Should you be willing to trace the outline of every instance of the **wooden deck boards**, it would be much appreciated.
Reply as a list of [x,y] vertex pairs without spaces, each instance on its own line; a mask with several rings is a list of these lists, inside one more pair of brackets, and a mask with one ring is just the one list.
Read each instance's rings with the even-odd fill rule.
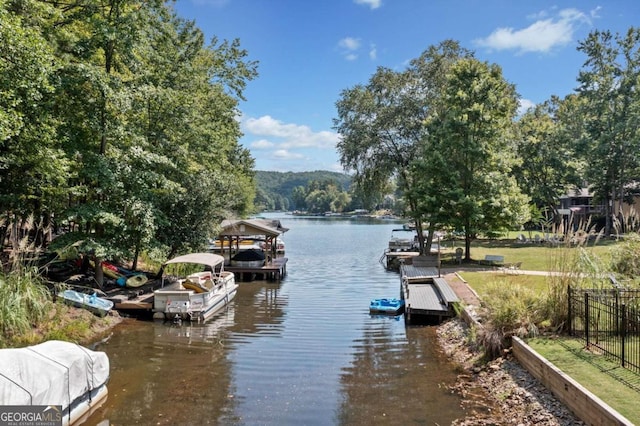
[[435,267],[418,267],[411,265],[402,265],[401,270],[401,295],[405,302],[405,314],[408,321],[419,318],[431,320],[435,322],[440,322],[443,318],[452,316],[454,313],[452,304],[459,301],[455,293],[443,278],[438,277],[438,269]]

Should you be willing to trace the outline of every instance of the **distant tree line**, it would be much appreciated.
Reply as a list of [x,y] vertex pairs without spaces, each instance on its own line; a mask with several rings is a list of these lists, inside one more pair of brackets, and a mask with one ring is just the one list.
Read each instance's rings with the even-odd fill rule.
[[[256,171],[256,195],[255,202],[257,210],[278,210],[285,211],[302,210],[306,209],[306,203],[305,201],[307,189],[314,185],[317,186],[317,182],[332,182],[337,191],[341,191],[349,192],[351,185],[351,176],[343,173],[324,171],[290,172]],[[301,191],[306,194],[301,197]]]
[[[605,235],[610,234],[616,221],[621,222],[623,203],[631,201],[640,186],[640,30],[632,28],[622,35],[607,31],[595,31],[577,45],[586,62],[577,74],[578,90],[562,99],[556,96],[518,116],[518,94],[514,85],[506,81],[499,66],[479,60],[456,41],[447,40],[426,50],[401,71],[380,67],[368,82],[343,90],[338,101],[334,128],[343,136],[337,147],[343,167],[353,173],[354,186],[363,194],[379,195],[392,180],[405,201],[405,214],[414,220],[419,231],[449,228],[465,232],[466,258],[470,260],[470,243],[480,233],[513,229],[537,218],[544,210],[555,214],[559,197],[571,189],[589,185],[596,195],[596,201],[604,205]],[[420,231],[421,249],[431,246],[432,231],[425,242]]]
[[63,243],[76,243],[97,257],[120,256],[136,259],[141,250],[159,249],[165,255],[202,246],[223,218],[252,213],[255,190],[253,157],[238,142],[241,133],[236,119],[246,83],[257,76],[257,62],[250,61],[238,41],[206,40],[194,22],[181,19],[165,1],[99,0],[56,2],[33,0],[0,0],[0,245],[13,238],[14,244],[29,217],[43,224],[69,230]]
[[365,194],[356,186],[352,185],[352,176],[344,173],[325,171],[294,172],[256,171],[256,183],[257,187],[255,203],[257,211],[267,210],[288,211],[298,210],[314,213],[337,212],[348,212],[360,209],[371,211],[382,209],[401,214],[403,210],[403,203],[402,194],[396,191],[398,187],[390,182],[378,191],[372,194]]

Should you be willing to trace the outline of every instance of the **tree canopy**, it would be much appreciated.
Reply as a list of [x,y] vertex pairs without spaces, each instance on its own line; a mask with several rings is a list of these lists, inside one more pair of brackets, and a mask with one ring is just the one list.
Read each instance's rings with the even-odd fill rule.
[[82,241],[97,256],[125,256],[134,259],[140,251],[158,248],[167,254],[203,246],[223,218],[251,213],[255,191],[253,161],[248,151],[239,145],[238,103],[248,82],[257,76],[257,63],[248,59],[238,40],[205,42],[203,32],[192,22],[180,18],[161,0],[141,3],[130,0],[87,1],[67,4],[32,0],[0,0],[0,28],[3,44],[0,48],[0,87],[3,104],[0,113],[0,212],[11,222],[32,214],[71,229],[64,242]]
[[[567,212],[558,210],[559,198],[573,189],[587,187],[596,193],[595,202],[603,202],[606,235],[623,211],[622,202],[631,203],[638,192],[640,139],[638,129],[640,66],[640,30],[632,28],[622,35],[603,31],[593,31],[577,48],[587,56],[582,69],[577,72],[578,90],[562,99],[556,96],[517,116],[518,97],[515,87],[505,80],[498,65],[481,62],[455,41],[448,40],[429,48],[403,71],[379,68],[366,84],[360,84],[341,92],[333,127],[343,136],[337,147],[342,165],[353,172],[355,186],[373,192],[391,182],[396,183],[406,204],[406,214],[415,220],[420,238],[423,224],[431,231],[441,227],[464,231],[466,242],[466,258],[470,259],[470,240],[478,234],[517,228],[544,212],[551,212],[557,225],[568,222]],[[421,242],[421,251],[430,246]]]

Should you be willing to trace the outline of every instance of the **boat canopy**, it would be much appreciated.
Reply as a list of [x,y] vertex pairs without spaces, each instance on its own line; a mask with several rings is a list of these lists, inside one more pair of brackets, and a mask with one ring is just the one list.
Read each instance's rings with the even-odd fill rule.
[[188,263],[205,265],[209,266],[213,269],[216,265],[223,264],[225,260],[223,256],[211,253],[204,253],[193,253],[179,256],[167,261],[164,265],[179,263]]

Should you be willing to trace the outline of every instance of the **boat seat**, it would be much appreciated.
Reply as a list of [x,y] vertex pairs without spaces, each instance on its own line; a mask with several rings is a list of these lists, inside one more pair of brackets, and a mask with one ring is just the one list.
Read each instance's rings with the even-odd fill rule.
[[182,282],[182,286],[186,289],[192,290],[196,292],[197,293],[203,293],[208,291],[208,289],[204,287],[200,284],[199,283],[195,283],[189,280],[185,280],[187,281]]

